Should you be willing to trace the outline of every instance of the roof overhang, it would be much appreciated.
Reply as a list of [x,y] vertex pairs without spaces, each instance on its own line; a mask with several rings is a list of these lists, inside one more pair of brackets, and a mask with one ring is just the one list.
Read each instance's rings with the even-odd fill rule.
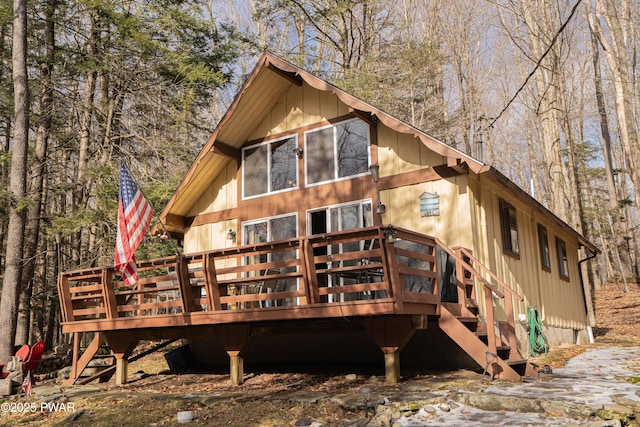
[[206,143],[160,215],[160,219],[170,233],[182,234],[191,223],[187,218],[193,205],[201,195],[203,189],[210,185],[225,168],[229,161],[235,161],[239,164],[242,146],[251,136],[257,127],[275,106],[281,96],[294,85],[300,86],[306,84],[319,91],[328,92],[332,94],[349,107],[353,114],[373,123],[381,123],[387,127],[400,133],[412,135],[431,150],[447,159],[447,166],[461,173],[472,172],[486,177],[554,221],[561,228],[573,236],[588,250],[593,253],[600,253],[599,249],[531,196],[495,169],[396,118],[284,60],[268,52],[263,54],[225,114]]
[[526,192],[504,175],[492,166],[485,166],[477,173],[502,188],[522,202],[530,206],[537,211],[550,220],[561,229],[573,237],[588,251],[593,254],[599,254],[601,251],[596,246],[568,224],[562,220],[533,197]]
[[230,106],[163,210],[160,214],[160,219],[170,233],[182,234],[188,226],[185,219],[200,195],[200,190],[210,185],[225,168],[229,161],[237,161],[239,165],[241,147],[251,136],[257,127],[274,107],[282,95],[293,85],[301,86],[305,83],[317,90],[331,93],[348,106],[353,114],[372,122],[379,122],[398,132],[412,135],[435,152],[447,158],[447,165],[455,169],[479,171],[484,165],[466,154],[450,146],[401,121],[315,76],[267,52],[260,59]]

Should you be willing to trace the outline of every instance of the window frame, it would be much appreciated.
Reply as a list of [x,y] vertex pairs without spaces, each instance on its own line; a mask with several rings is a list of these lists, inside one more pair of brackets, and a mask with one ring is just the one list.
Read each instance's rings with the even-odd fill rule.
[[566,246],[566,242],[562,239],[555,235],[556,247],[557,258],[558,264],[558,269],[559,277],[564,280],[568,281],[570,280],[569,269],[569,263],[568,252]]
[[245,229],[248,225],[249,226],[262,223],[267,223],[267,238],[266,242],[274,241],[270,239],[272,235],[270,221],[281,218],[291,217],[295,217],[295,236],[290,238],[299,238],[299,233],[298,212],[292,212],[288,213],[270,216],[266,217],[243,221],[241,222],[242,236],[242,245],[251,245],[265,242],[252,243],[248,243],[246,240],[248,236]]
[[[323,126],[318,127],[304,131],[303,135],[304,151],[304,188],[311,187],[337,182],[344,181],[359,177],[364,176],[370,173],[368,168],[371,163],[371,125],[367,122],[357,117],[353,117]],[[366,168],[363,172],[357,174],[341,177],[339,171],[340,161],[338,153],[338,136],[339,134],[338,127],[349,123],[358,121],[362,123],[366,126],[367,161]],[[333,178],[316,182],[311,182],[309,176],[309,167],[308,160],[309,156],[308,141],[308,135],[313,133],[322,131],[327,129],[333,129],[333,139],[332,143],[333,151]]]
[[[289,139],[293,139],[294,141],[295,148],[299,148],[299,142],[298,133],[294,132],[277,138],[265,140],[242,147],[241,152],[242,178],[242,200],[248,200],[295,190],[300,188],[300,174],[298,158],[292,149],[291,155],[295,161],[295,186],[285,188],[277,190],[271,190],[272,182],[271,169],[272,171],[272,152],[269,148],[272,144]],[[266,192],[247,196],[246,191],[247,187],[246,168],[245,153],[249,150],[260,147],[261,146],[267,146],[267,163],[266,168],[267,172],[266,176],[267,190]]]
[[551,264],[551,255],[549,243],[548,231],[546,227],[538,222],[537,227],[538,239],[538,243],[540,254],[540,261],[542,269],[550,273],[552,269]]
[[[504,253],[519,259],[520,257],[520,241],[517,220],[517,211],[515,207],[504,199],[499,199],[499,207],[502,243]],[[514,246],[514,241],[512,237],[512,232],[515,232],[515,249]],[[515,219],[512,223],[511,218]],[[512,211],[514,215],[510,215]]]

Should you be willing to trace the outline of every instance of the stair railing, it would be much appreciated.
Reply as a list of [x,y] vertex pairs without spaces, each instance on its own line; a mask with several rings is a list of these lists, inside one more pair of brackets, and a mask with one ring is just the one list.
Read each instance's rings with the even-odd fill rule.
[[505,304],[505,310],[507,321],[507,329],[505,333],[507,341],[510,347],[510,358],[518,358],[516,334],[515,331],[515,320],[513,304],[513,299],[514,297],[520,302],[524,301],[524,298],[514,290],[474,256],[468,248],[458,247],[453,249],[458,251],[469,259],[473,266],[477,266],[492,278],[501,288],[506,293]]
[[464,271],[470,273],[472,277],[482,283],[485,289],[485,318],[487,326],[487,345],[490,352],[497,353],[497,339],[495,329],[495,316],[492,298],[493,293],[499,298],[503,299],[505,295],[486,280],[469,264],[457,253],[443,243],[443,242],[436,238],[437,245],[455,259],[456,262],[459,302],[466,310],[465,300],[466,296],[464,278]]

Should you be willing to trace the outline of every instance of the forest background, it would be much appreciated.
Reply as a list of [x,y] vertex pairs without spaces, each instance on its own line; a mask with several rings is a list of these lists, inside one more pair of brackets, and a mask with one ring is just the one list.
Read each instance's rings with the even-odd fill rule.
[[[119,163],[124,160],[157,212],[161,211],[263,51],[268,50],[470,155],[493,165],[604,251],[590,266],[589,277],[593,285],[614,279],[625,283],[638,277],[638,212],[640,196],[639,74],[640,1],[634,0],[298,0],[143,0],[15,0],[0,3],[0,360],[6,360],[14,344],[44,339],[49,349],[66,339],[60,333],[56,279],[58,271],[112,264],[116,233]],[[177,253],[176,241],[147,236],[137,254],[140,260]]]

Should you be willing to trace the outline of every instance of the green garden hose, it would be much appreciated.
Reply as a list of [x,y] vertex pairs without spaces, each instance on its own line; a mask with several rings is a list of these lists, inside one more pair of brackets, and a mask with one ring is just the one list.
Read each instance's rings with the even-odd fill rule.
[[536,306],[530,306],[527,311],[527,316],[529,332],[529,341],[528,345],[530,354],[535,357],[547,355],[548,347],[544,336],[542,322]]

